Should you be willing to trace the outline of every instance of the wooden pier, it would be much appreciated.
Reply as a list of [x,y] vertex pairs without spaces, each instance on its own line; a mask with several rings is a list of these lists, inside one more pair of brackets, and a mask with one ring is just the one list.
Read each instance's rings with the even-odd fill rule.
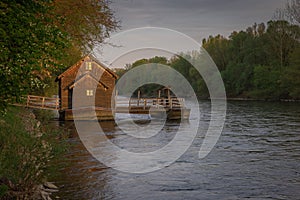
[[186,108],[185,105],[185,100],[182,98],[171,97],[173,98],[132,98],[128,100],[122,100],[118,99],[116,100],[116,104],[115,113],[119,113],[142,114],[148,114],[152,116],[150,117],[162,117],[165,112],[167,119],[189,119],[190,111],[190,109]]
[[[185,108],[185,100],[182,98],[172,98],[136,98],[126,99],[122,98],[116,99],[116,103],[114,108],[110,109],[98,107],[84,107],[76,109],[78,111],[79,109],[82,114],[84,119],[89,119],[89,112],[94,111],[99,112],[101,117],[101,113],[106,112],[118,113],[141,114],[148,114],[152,117],[158,117],[162,116],[165,112],[167,119],[189,119],[190,109]],[[72,109],[62,110],[60,106],[60,99],[40,96],[28,95],[26,99],[25,107],[30,108],[50,110],[58,110],[56,111],[67,113],[68,116],[72,116]],[[103,116],[99,120],[110,120],[104,116]],[[64,120],[74,120],[70,117]]]

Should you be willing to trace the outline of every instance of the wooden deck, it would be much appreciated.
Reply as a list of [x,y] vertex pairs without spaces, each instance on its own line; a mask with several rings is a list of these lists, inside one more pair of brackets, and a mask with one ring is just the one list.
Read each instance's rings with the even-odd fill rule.
[[156,110],[165,108],[164,109],[168,110],[173,109],[173,110],[180,109],[184,107],[184,99],[182,98],[172,98],[168,99],[164,98],[133,98],[129,99],[121,99],[123,100],[117,99],[116,102],[116,107],[115,112],[118,113],[128,113],[128,111],[133,114],[148,114],[150,109],[150,108],[154,108]]
[[117,99],[116,102],[116,106],[115,113],[119,113],[142,114],[150,114],[152,118],[153,117],[157,117],[162,116],[166,113],[168,119],[189,119],[190,111],[190,109],[186,108],[185,105],[185,100],[182,98],[171,97],[173,98],[135,98],[137,99],[132,98],[128,100],[123,100]]
[[[188,119],[189,117],[190,109],[185,108],[185,100],[182,98],[175,98],[145,98],[117,99],[116,104],[114,109],[108,110],[104,108],[98,108],[93,107],[89,108],[78,108],[83,112],[85,116],[88,116],[88,112],[95,110],[97,112],[97,116],[102,116],[102,114],[108,115],[107,113],[119,113],[142,114],[153,114],[158,116],[162,113],[166,113],[169,119]],[[62,110],[60,108],[60,99],[58,98],[43,97],[41,96],[28,95],[26,98],[26,104],[22,106],[29,108],[43,109],[50,110],[56,110],[62,113],[63,111],[65,116],[72,116],[72,109]],[[66,120],[71,120],[73,117],[67,117]]]

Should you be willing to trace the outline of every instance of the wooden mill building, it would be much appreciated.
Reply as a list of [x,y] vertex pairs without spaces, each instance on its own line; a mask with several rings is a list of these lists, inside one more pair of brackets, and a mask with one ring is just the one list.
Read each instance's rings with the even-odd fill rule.
[[[91,56],[86,56],[57,77],[56,81],[60,82],[59,83],[60,113],[60,120],[73,120],[73,113],[76,109],[76,113],[80,113],[80,119],[90,119],[91,113],[95,111],[97,118],[101,120],[112,120],[113,118],[114,101],[113,101],[115,93],[113,95],[116,79],[118,78],[116,74],[102,63],[97,60]],[[72,98],[74,98],[73,94],[76,95],[76,101]]]

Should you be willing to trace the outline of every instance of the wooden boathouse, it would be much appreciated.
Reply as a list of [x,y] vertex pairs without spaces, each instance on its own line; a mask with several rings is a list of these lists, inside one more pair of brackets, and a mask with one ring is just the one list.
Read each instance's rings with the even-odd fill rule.
[[[116,80],[118,77],[115,73],[98,60],[91,56],[86,56],[57,77],[56,81],[58,81],[59,85],[59,91],[60,107],[59,112],[61,120],[73,120],[73,111],[79,112],[82,119],[89,119],[91,111],[95,110],[97,118],[104,120],[113,120],[113,114],[112,110],[114,107],[114,103],[111,102]],[[76,86],[77,91],[78,91],[77,95],[80,95],[80,102],[76,101],[76,105],[73,104],[73,90]],[[95,89],[95,84],[97,85]],[[99,75],[99,78],[96,76]]]
[[176,97],[172,92],[170,87],[166,87],[162,88],[157,91],[157,96],[152,98],[142,98],[139,90],[137,98],[132,97],[128,99],[119,98],[114,92],[116,80],[119,78],[114,72],[92,56],[86,56],[70,67],[56,78],[59,85],[58,98],[53,98],[28,95],[25,107],[40,109],[56,110],[59,112],[60,120],[74,120],[74,114],[76,111],[76,119],[83,120],[96,120],[114,120],[114,114],[117,113],[144,114],[148,114],[152,117],[160,117],[166,114],[167,119],[189,119],[190,109],[185,107],[185,99]]

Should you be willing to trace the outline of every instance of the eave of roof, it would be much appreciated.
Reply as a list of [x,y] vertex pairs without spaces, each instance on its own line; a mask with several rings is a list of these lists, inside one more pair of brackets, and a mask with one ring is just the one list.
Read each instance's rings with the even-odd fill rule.
[[57,81],[60,79],[68,72],[79,65],[81,65],[85,60],[89,58],[90,59],[98,64],[102,68],[110,74],[111,74],[113,78],[117,79],[118,77],[112,70],[105,66],[105,64],[104,64],[98,60],[94,57],[90,55],[88,55],[86,56],[70,67],[56,78],[56,82]]
[[67,88],[71,89],[75,87],[76,85],[77,84],[83,80],[87,78],[90,78],[98,84],[100,84],[103,88],[108,89],[109,87],[107,86],[102,82],[98,80],[89,73],[87,73],[81,76],[81,77],[76,80],[74,80],[70,86]]

